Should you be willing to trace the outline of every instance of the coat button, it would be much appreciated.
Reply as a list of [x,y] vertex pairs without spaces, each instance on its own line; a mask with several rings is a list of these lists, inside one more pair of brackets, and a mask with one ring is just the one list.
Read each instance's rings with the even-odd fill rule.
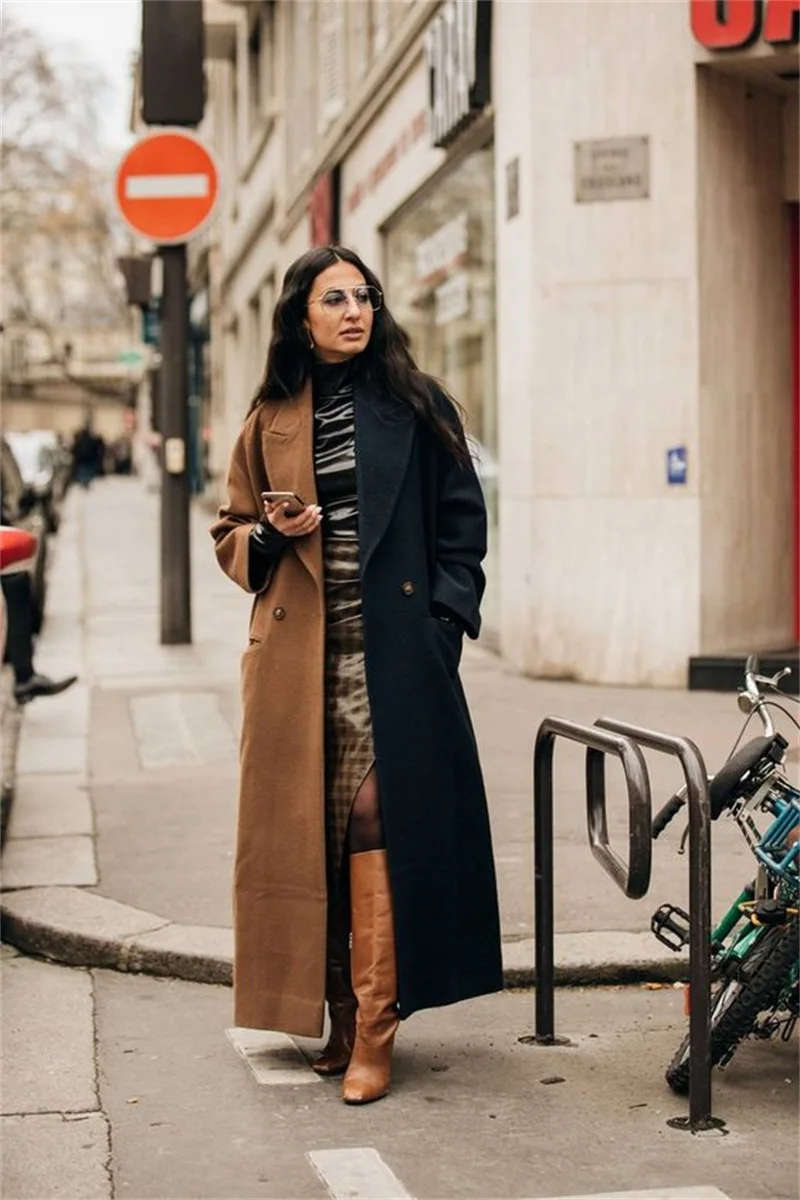
[[285,618],[286,612],[284,608],[279,606],[275,608],[273,614],[275,619],[279,621],[283,620]]
[[401,585],[401,590],[404,595],[409,596],[413,595],[415,592],[415,584],[411,581],[404,581]]

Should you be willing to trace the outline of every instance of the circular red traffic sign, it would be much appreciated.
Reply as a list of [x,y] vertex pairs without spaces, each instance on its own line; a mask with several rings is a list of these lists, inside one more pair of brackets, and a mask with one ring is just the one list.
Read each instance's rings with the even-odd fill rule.
[[219,172],[213,155],[199,139],[183,130],[169,129],[146,135],[127,152],[118,167],[115,184],[116,201],[122,217],[135,233],[158,243],[180,243],[200,231],[213,217],[219,190]]

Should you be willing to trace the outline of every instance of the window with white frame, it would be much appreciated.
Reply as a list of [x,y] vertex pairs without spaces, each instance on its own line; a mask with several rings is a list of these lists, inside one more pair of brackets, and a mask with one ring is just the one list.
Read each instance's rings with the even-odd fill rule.
[[319,8],[319,30],[318,37],[319,59],[319,128],[323,132],[344,110],[346,85],[345,76],[345,53],[346,13],[344,0],[326,0]]
[[296,176],[311,160],[317,133],[316,102],[317,51],[315,37],[315,7],[311,0],[294,0],[288,7],[288,68],[287,90],[288,107],[286,116],[287,136],[287,172],[290,177]]
[[369,69],[371,53],[371,0],[350,0],[347,6],[348,28],[347,34],[348,48],[349,79],[352,92],[365,77]]
[[372,0],[372,52],[375,57],[381,54],[388,44],[390,35],[391,9],[392,0]]

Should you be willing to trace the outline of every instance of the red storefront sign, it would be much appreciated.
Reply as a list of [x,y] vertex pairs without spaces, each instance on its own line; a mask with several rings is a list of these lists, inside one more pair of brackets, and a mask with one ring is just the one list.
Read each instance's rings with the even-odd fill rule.
[[690,0],[692,31],[697,41],[709,50],[730,50],[746,48],[761,36],[767,43],[777,46],[796,45],[800,40],[800,0]]

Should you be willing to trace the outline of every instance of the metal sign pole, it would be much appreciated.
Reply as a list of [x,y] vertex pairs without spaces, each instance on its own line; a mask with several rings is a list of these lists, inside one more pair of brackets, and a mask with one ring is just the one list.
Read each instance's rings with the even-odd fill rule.
[[160,374],[160,407],[162,444],[161,534],[161,645],[191,644],[190,513],[190,495],[187,453],[188,413],[188,318],[185,244],[161,246],[159,252],[163,265],[163,289],[160,346],[162,360]]

